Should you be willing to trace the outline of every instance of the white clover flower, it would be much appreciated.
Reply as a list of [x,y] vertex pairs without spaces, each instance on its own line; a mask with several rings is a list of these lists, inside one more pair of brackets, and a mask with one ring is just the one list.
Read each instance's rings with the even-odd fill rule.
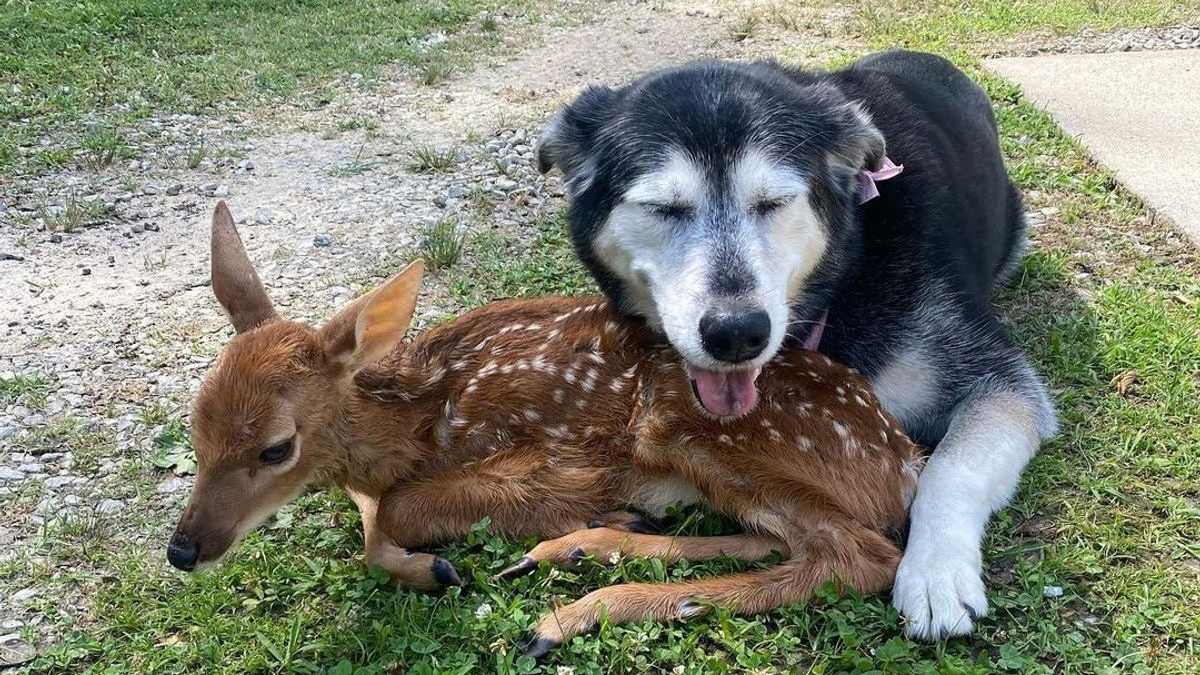
[[489,615],[493,612],[493,608],[490,603],[484,602],[475,610],[475,616],[478,618],[483,618]]

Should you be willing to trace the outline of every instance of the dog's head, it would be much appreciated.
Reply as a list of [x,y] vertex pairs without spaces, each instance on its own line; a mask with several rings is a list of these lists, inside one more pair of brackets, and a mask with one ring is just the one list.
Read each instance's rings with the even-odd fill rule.
[[552,119],[539,136],[538,157],[541,170],[560,169],[571,200],[570,219],[575,247],[607,293],[622,310],[643,316],[664,333],[687,362],[699,401],[713,415],[740,415],[752,408],[756,399],[755,380],[761,366],[776,354],[796,320],[815,317],[827,306],[839,270],[861,245],[855,224],[860,171],[878,169],[885,156],[884,138],[861,107],[816,77],[790,74],[778,65],[701,62],[649,75],[623,88],[591,87]]

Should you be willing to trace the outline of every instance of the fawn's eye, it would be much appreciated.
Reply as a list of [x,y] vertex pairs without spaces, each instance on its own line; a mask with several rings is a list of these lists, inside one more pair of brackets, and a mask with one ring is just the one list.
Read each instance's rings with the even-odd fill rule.
[[267,448],[260,453],[260,461],[266,464],[276,464],[281,462],[288,458],[292,453],[293,449],[293,437],[271,446]]

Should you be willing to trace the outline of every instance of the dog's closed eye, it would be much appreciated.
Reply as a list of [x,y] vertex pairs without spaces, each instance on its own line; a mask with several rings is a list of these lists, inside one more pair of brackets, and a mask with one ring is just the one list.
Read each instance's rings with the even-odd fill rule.
[[643,203],[642,206],[656,215],[668,219],[684,219],[690,217],[694,214],[694,208],[686,203],[680,202],[673,202],[661,203],[653,202],[651,203]]
[[766,217],[771,215],[780,209],[785,205],[786,200],[782,198],[760,198],[751,203],[751,211],[757,216],[762,217]]

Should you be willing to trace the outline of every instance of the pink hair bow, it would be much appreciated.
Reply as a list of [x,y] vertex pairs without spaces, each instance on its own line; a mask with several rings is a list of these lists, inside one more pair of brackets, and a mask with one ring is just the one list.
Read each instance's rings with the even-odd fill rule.
[[875,171],[863,170],[859,173],[860,183],[860,204],[871,200],[880,195],[876,182],[893,178],[903,171],[903,165],[897,165],[889,158],[885,156],[880,169]]

